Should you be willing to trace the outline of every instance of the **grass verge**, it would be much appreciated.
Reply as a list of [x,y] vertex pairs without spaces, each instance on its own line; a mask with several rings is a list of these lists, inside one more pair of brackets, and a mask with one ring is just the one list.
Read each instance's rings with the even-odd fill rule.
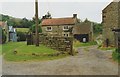
[[10,42],[6,44],[3,44],[2,48],[3,48],[2,52],[4,55],[5,60],[10,61],[29,61],[34,60],[38,61],[45,60],[50,60],[62,58],[66,56],[67,56],[67,54],[56,56],[48,56],[49,54],[53,54],[59,51],[54,50],[43,45],[38,46],[40,47],[33,46],[35,45],[31,45],[27,46],[26,43],[27,42]]
[[78,41],[74,41],[73,45],[75,48],[79,47],[88,46],[95,45],[98,44],[94,41],[95,42],[91,42],[83,43]]
[[0,45],[0,56],[2,53],[2,45]]
[[97,47],[101,50],[113,50],[114,52],[115,48],[116,47]]
[[115,49],[117,50],[113,51],[112,56],[113,60],[118,61],[119,64],[120,62],[120,51],[119,53],[120,49]]

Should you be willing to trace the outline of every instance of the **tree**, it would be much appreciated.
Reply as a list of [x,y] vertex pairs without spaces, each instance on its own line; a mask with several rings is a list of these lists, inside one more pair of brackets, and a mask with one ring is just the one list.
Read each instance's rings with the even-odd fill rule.
[[[30,27],[30,31],[33,33],[35,33],[35,25],[33,25]],[[42,33],[42,29],[40,25],[39,24],[38,31],[40,33]]]
[[50,14],[48,10],[47,14],[46,14],[41,18],[44,19],[48,19],[52,18],[51,13]]
[[93,32],[97,34],[103,33],[102,32],[103,27],[102,24],[98,23],[94,23],[93,28]]

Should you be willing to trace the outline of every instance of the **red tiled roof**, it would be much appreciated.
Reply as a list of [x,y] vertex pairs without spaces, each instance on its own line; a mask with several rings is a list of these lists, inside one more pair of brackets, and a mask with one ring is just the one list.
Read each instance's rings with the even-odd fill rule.
[[0,27],[3,27],[5,24],[5,22],[0,21]]
[[42,24],[41,22],[42,26],[49,26],[62,25],[71,25],[75,24],[75,18],[71,17],[69,18],[57,18],[47,19],[43,19]]

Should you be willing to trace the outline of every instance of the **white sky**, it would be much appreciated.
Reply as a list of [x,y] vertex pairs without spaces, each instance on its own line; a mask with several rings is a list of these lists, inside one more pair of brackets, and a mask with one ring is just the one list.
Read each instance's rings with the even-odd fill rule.
[[[48,0],[40,0],[39,3],[39,17],[41,17],[46,14],[47,11],[49,11],[52,15],[53,18],[66,17],[71,17],[74,13],[77,14],[78,14],[78,18],[82,19],[83,21],[86,17],[87,18],[92,21],[99,22],[103,21],[102,20],[102,10],[112,1],[110,0],[84,0],[84,3],[83,0],[69,0],[69,3],[68,0],[52,0],[48,2]],[[30,19],[35,16],[33,15],[35,14],[34,11],[35,11],[34,8],[34,4],[33,0],[32,1],[30,0],[26,0],[26,2],[22,0],[1,0],[0,3],[0,13],[7,15],[14,16],[12,17],[22,18],[26,17],[26,18]]]

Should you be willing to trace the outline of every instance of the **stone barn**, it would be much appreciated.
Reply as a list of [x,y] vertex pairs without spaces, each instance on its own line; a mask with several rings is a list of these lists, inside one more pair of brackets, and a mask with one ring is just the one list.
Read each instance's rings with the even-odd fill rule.
[[73,34],[74,38],[80,41],[81,42],[89,42],[93,40],[93,27],[92,23],[86,20],[85,22],[82,22],[78,24],[75,26],[74,26],[73,30]]
[[103,45],[107,47],[110,46],[115,46],[116,44],[116,40],[118,42],[116,37],[119,37],[117,36],[119,35],[116,36],[116,33],[113,31],[111,30],[120,28],[120,1],[119,0],[117,1],[111,2],[110,4],[103,9],[102,13],[102,17],[103,31]]

